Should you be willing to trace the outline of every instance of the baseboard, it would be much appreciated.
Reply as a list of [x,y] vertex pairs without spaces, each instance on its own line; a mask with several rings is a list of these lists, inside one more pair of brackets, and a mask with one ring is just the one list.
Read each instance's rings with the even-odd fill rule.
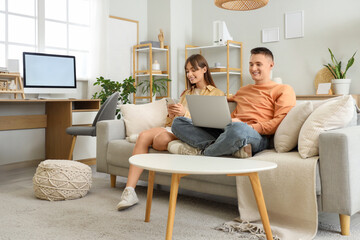
[[38,159],[36,160],[32,160],[19,162],[6,164],[2,165],[0,165],[0,171],[8,171],[16,169],[31,167],[35,167],[39,165],[40,162],[44,160],[45,159]]

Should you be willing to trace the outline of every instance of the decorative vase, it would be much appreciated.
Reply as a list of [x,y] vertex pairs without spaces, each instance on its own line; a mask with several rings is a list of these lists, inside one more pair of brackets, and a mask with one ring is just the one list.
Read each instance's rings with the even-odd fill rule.
[[14,80],[11,80],[11,81],[8,87],[9,90],[14,91],[16,90],[16,85]]
[[156,59],[152,65],[152,69],[155,70],[160,70],[160,65]]
[[351,79],[332,79],[331,82],[333,87],[334,93],[334,94],[339,95],[348,95],[350,87]]

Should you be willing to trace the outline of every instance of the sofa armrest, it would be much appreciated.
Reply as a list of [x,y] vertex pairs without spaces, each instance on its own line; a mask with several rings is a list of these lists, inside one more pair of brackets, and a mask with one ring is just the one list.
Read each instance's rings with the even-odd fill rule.
[[125,126],[124,122],[121,118],[120,120],[107,120],[98,122],[96,126],[96,133],[97,137],[96,142],[96,165],[97,171],[106,173],[108,170],[107,159],[107,155],[108,143],[113,140],[120,139],[125,139],[126,136],[125,131]]
[[352,127],[345,128],[329,131],[321,134],[319,139],[320,169],[322,205],[323,211],[349,215],[351,216],[360,210],[360,186],[359,182],[360,162],[360,126],[354,126]]

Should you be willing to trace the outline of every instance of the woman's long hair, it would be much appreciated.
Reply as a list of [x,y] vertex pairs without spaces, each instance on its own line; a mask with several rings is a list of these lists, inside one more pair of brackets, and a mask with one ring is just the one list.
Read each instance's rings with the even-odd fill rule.
[[[199,67],[202,68],[206,67],[207,70],[204,74],[204,78],[207,84],[216,87],[210,72],[210,69],[206,60],[202,55],[198,54],[193,54],[195,55],[192,55],[186,60],[184,68],[186,73],[186,66],[187,66],[189,62],[191,66],[196,70],[200,69],[199,68]],[[187,76],[187,74],[185,74],[186,76],[187,84],[187,88],[190,88],[195,85],[191,83]]]

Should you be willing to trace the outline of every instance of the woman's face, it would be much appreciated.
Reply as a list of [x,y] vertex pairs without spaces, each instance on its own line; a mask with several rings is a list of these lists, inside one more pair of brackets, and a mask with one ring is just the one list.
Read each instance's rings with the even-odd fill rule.
[[189,80],[190,80],[191,84],[205,83],[204,74],[206,73],[207,69],[206,67],[200,68],[202,67],[198,67],[198,69],[196,69],[192,66],[190,62],[188,63],[187,64],[185,69],[186,71],[186,75]]

